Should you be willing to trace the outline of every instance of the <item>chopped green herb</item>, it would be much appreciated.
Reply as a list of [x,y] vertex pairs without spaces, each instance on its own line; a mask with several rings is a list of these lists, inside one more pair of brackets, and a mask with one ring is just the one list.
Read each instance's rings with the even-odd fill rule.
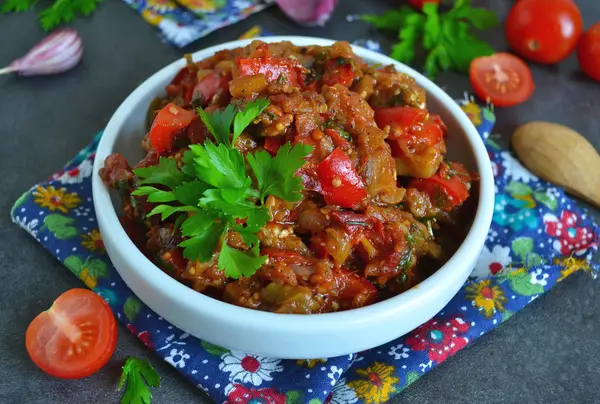
[[[49,31],[59,25],[67,23],[73,20],[78,13],[86,17],[93,12],[102,0],[55,0],[52,5],[41,11],[38,15],[43,30]],[[0,13],[4,14],[11,12],[23,12],[28,10],[38,3],[38,0],[4,0],[0,9]]]
[[346,131],[343,129],[338,129],[338,133],[346,140],[352,142],[353,140],[352,136]]
[[121,400],[121,404],[150,404],[152,397],[149,387],[160,387],[161,379],[153,367],[147,360],[134,357],[129,357],[124,364],[117,391],[121,391],[125,387],[124,393]]
[[439,13],[437,3],[425,3],[422,13],[407,6],[386,13],[380,16],[374,15],[364,15],[363,19],[379,28],[398,30],[399,42],[393,46],[391,56],[398,61],[405,63],[411,63],[415,56],[415,48],[420,37],[423,37],[422,42],[424,48],[428,53],[425,61],[424,70],[431,78],[435,78],[439,71],[452,69],[462,73],[468,73],[471,61],[477,57],[489,55],[494,53],[494,49],[471,32],[471,26],[477,29],[482,30],[498,25],[498,19],[492,11],[482,8],[471,8],[471,0],[456,0],[451,10],[445,13]]
[[[138,196],[147,196],[148,202],[159,204],[146,216],[161,215],[161,220],[167,220],[171,215],[178,214],[175,225],[186,239],[178,245],[183,248],[183,258],[205,262],[210,261],[221,242],[218,266],[228,277],[236,279],[241,276],[252,276],[267,259],[258,254],[259,241],[256,234],[270,219],[267,209],[262,203],[269,194],[286,200],[295,201],[301,198],[302,182],[294,173],[304,164],[304,159],[313,150],[310,146],[299,144],[291,148],[290,143],[283,145],[275,157],[264,151],[249,154],[246,159],[255,174],[258,190],[253,187],[252,179],[246,171],[246,162],[243,155],[232,146],[235,140],[270,103],[265,99],[258,99],[245,105],[243,111],[239,105],[230,105],[223,111],[208,113],[198,107],[198,113],[218,144],[207,141],[204,145],[194,144],[183,155],[181,169],[174,158],[161,158],[157,166],[135,169],[134,173],[140,178],[139,186],[132,194]],[[238,232],[248,247],[247,252],[227,246],[226,236],[228,230]]]

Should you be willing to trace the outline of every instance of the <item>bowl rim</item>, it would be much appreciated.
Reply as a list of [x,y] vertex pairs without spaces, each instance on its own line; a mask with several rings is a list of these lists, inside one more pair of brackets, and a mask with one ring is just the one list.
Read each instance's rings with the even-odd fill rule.
[[[242,307],[209,297],[185,285],[167,274],[146,257],[135,245],[123,229],[111,200],[109,190],[102,182],[97,172],[104,164],[104,159],[113,152],[114,145],[122,126],[134,111],[133,107],[162,81],[184,66],[185,60],[181,58],[160,69],[141,84],[123,101],[111,118],[97,147],[92,176],[93,199],[99,226],[109,231],[106,237],[116,238],[120,250],[130,262],[136,262],[128,269],[144,275],[145,281],[190,310],[202,312],[209,317],[234,318],[237,326],[255,328],[259,324],[267,332],[286,327],[288,332],[325,328],[329,331],[348,329],[348,324],[369,323],[385,318],[389,318],[409,305],[426,304],[429,299],[433,299],[447,284],[459,277],[466,279],[472,268],[464,275],[465,269],[459,270],[464,262],[473,262],[475,258],[471,246],[486,236],[492,219],[494,200],[494,183],[491,165],[486,148],[474,125],[456,102],[443,90],[419,72],[382,54],[352,44],[353,50],[357,56],[372,62],[392,65],[413,77],[419,86],[425,89],[429,97],[434,97],[447,109],[464,131],[472,151],[480,178],[479,199],[472,225],[462,243],[450,259],[429,277],[414,287],[398,295],[365,307],[337,312],[309,314],[281,314]],[[266,42],[289,41],[299,46],[319,45],[326,46],[333,44],[336,40],[302,36],[274,36],[231,41],[206,48],[193,53],[195,60],[213,55],[216,51],[244,46],[257,39]]]

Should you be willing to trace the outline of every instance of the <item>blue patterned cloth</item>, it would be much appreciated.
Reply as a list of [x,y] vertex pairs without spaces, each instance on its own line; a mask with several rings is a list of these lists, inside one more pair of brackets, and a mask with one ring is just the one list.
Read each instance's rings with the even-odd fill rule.
[[254,13],[262,10],[275,2],[273,0],[148,0],[122,0],[137,12],[149,23],[157,27],[163,40],[178,47],[183,47],[196,40],[220,28],[236,23]]
[[[462,348],[508,319],[515,313],[573,273],[581,271],[596,275],[599,265],[590,261],[598,240],[599,228],[563,191],[537,178],[523,167],[510,153],[499,148],[489,137],[495,120],[491,110],[465,99],[458,101],[485,139],[496,179],[496,203],[492,226],[472,277],[446,307],[434,318],[405,336],[377,348],[342,357],[301,361],[282,360],[229,350],[207,343],[177,329],[151,311],[131,293],[107,257],[97,225],[92,202],[91,179],[94,154],[100,134],[58,173],[27,191],[15,204],[11,212],[13,221],[27,231],[87,285],[107,301],[120,321],[145,344],[219,403],[319,404],[324,403],[346,404],[351,403],[377,404],[383,403]],[[154,394],[160,398],[160,389]]]

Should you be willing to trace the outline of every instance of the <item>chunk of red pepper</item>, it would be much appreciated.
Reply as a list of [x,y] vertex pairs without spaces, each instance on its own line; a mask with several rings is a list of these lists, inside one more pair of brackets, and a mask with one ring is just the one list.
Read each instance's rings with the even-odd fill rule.
[[169,103],[157,113],[152,125],[149,136],[151,145],[158,153],[162,153],[173,148],[173,140],[176,133],[180,130],[185,128],[196,118],[196,114],[192,111],[184,109],[172,103]]
[[352,165],[350,158],[340,148],[336,148],[330,155],[317,166],[317,172],[321,187],[321,191],[327,204],[333,205],[337,205],[344,208],[352,208],[362,201],[367,197],[367,192],[364,183]]

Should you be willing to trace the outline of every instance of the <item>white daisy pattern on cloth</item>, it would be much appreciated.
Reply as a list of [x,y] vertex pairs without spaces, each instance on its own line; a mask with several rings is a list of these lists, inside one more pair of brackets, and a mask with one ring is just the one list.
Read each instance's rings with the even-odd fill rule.
[[543,273],[542,269],[541,268],[531,272],[530,284],[545,286],[547,285],[547,279],[549,278],[549,274]]
[[333,388],[331,394],[329,404],[352,404],[357,402],[358,398],[355,391],[350,387],[346,383],[346,378],[340,378]]
[[190,358],[190,355],[185,353],[185,350],[183,350],[171,349],[169,355],[165,357],[165,360],[177,368],[184,368],[186,364],[186,360]]
[[177,44],[182,43],[188,43],[192,41],[199,36],[200,28],[192,25],[186,25],[180,26],[175,21],[165,18],[160,21],[158,26],[161,30],[166,40]]
[[283,366],[280,366],[281,359],[269,358],[251,354],[246,354],[239,351],[232,351],[222,356],[222,361],[219,365],[219,369],[224,372],[230,373],[230,382],[238,380],[244,383],[250,383],[258,387],[264,381],[269,381],[273,380],[272,372],[283,372]]
[[24,229],[35,238],[37,239],[38,231],[37,226],[38,228],[39,221],[38,219],[34,219],[30,221],[28,221],[27,217],[22,217],[16,216],[14,222]]
[[327,377],[330,379],[330,383],[333,387],[335,385],[337,380],[339,379],[343,372],[343,369],[336,366],[331,366],[330,368],[330,372],[327,373]]
[[245,9],[250,7],[254,5],[251,1],[245,0],[234,0],[232,4],[233,7],[240,9]]
[[509,247],[504,247],[500,245],[495,245],[491,251],[485,246],[484,246],[473,271],[471,276],[480,279],[485,279],[492,275],[495,275],[502,271],[509,266],[512,261],[510,254],[511,250]]
[[58,182],[62,184],[77,184],[83,182],[85,178],[91,176],[93,168],[93,160],[86,159],[78,166],[70,170],[64,172],[57,176],[53,176],[53,180]]
[[525,183],[529,183],[531,181],[537,181],[538,179],[535,175],[525,168],[518,160],[514,158],[510,152],[507,151],[499,153],[502,159],[502,164],[504,168],[504,174],[506,177],[515,181],[520,181]]
[[399,344],[391,347],[388,353],[390,356],[394,357],[395,360],[398,360],[402,358],[405,359],[409,357],[408,351],[409,353],[410,349],[402,344]]

